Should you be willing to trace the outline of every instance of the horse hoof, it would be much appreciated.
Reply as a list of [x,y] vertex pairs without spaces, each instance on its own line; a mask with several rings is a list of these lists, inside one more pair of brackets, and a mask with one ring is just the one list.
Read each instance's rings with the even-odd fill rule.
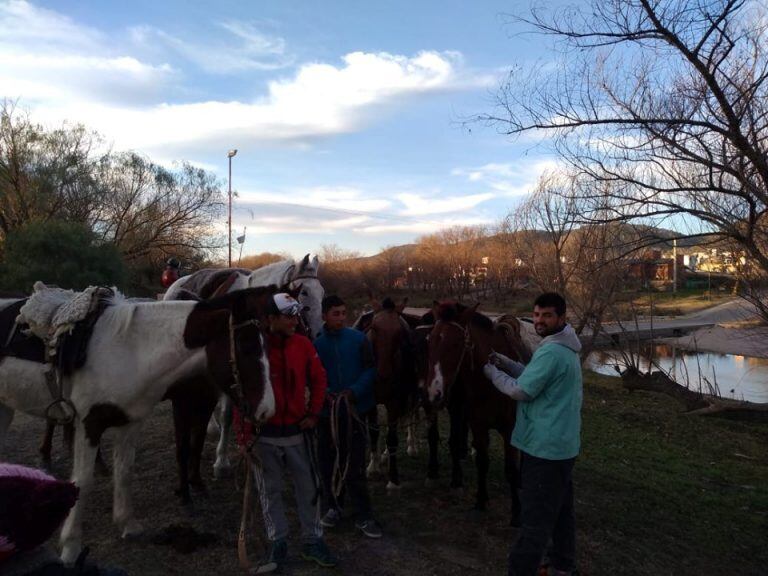
[[144,530],[140,522],[134,519],[127,522],[122,531],[122,538],[126,540],[131,540],[136,538],[143,534]]
[[415,447],[408,447],[407,450],[407,455],[410,457],[414,457],[418,455],[419,453],[418,449]]
[[366,468],[366,477],[368,478],[372,478],[379,474],[380,474],[380,469],[372,463]]
[[391,481],[389,481],[386,486],[387,491],[395,491],[400,490],[401,487],[400,484],[397,484]]
[[65,544],[62,549],[61,555],[60,557],[62,562],[65,566],[70,567],[74,565],[81,552],[81,547],[77,545],[69,544]]

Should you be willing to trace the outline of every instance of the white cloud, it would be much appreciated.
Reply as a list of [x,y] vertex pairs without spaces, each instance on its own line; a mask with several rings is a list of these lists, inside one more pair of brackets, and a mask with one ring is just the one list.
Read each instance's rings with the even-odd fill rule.
[[[286,67],[292,63],[292,58],[286,54],[286,47],[284,39],[261,32],[256,25],[246,22],[224,21],[218,26],[229,33],[229,37],[214,43],[189,42],[156,27],[143,25],[130,28],[130,36],[136,44],[154,49],[160,44],[168,48],[195,64],[208,73],[223,74],[237,73],[255,70],[273,70]],[[236,43],[231,43],[230,38],[234,38]]]
[[387,209],[392,204],[388,199],[366,197],[362,190],[346,186],[319,186],[281,191],[250,191],[239,193],[238,201],[247,204],[282,206],[287,210],[293,208],[315,208],[356,212],[374,212]]
[[495,197],[494,193],[486,193],[449,197],[438,195],[425,196],[414,193],[402,193],[396,196],[406,207],[400,212],[405,215],[412,216],[453,213],[471,209],[482,203]]
[[467,181],[489,187],[493,191],[505,196],[520,196],[528,194],[533,191],[541,174],[547,171],[556,170],[560,165],[556,160],[544,158],[531,162],[521,162],[516,164],[508,163],[489,163],[479,167],[471,168],[456,168],[451,173],[456,176],[464,177]]
[[[109,40],[99,31],[80,25],[64,15],[18,0],[0,4],[0,97],[19,98],[26,104],[45,106],[52,103],[64,104],[78,101],[145,104],[159,97],[177,74],[168,64],[152,65],[131,56],[114,51]],[[67,118],[56,118],[57,123]]]

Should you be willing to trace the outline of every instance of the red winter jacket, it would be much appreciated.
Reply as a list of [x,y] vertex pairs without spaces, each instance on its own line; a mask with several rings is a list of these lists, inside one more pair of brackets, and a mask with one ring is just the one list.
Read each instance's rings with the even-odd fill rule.
[[[275,414],[262,429],[261,434],[267,436],[285,436],[298,433],[297,423],[308,415],[319,415],[325,398],[327,385],[326,374],[313,345],[307,337],[295,334],[287,338],[280,335],[269,335],[269,354],[270,376],[275,398]],[[307,388],[309,392],[308,402],[306,394]]]

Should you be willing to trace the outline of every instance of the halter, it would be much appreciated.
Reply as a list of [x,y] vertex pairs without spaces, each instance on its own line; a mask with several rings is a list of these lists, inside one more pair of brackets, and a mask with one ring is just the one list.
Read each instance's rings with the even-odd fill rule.
[[455,321],[437,320],[436,325],[441,323],[451,325],[461,330],[464,336],[464,345],[462,349],[457,368],[450,387],[446,387],[445,392],[446,403],[449,395],[449,391],[453,389],[459,376],[459,373],[463,362],[468,351],[470,352],[470,370],[474,371],[475,367],[473,351],[474,351],[475,345],[472,340],[469,322],[466,327]]

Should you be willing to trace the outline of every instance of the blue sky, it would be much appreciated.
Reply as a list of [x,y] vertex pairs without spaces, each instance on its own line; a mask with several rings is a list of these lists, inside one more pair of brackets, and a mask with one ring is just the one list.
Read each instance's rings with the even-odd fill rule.
[[525,10],[525,2],[476,1],[367,2],[353,1],[134,1],[129,3],[89,0],[35,2],[0,0],[0,96],[19,100],[33,118],[53,128],[64,120],[79,121],[102,133],[116,150],[134,149],[165,165],[183,159],[211,170],[226,181],[228,148],[239,149],[233,161],[234,229],[239,234],[247,226],[244,254],[271,251],[299,256],[330,243],[371,255],[386,245],[409,243],[419,236],[451,225],[492,224],[504,216],[534,185],[539,174],[555,162],[532,139],[514,142],[481,125],[463,130],[460,120],[492,109],[492,93],[512,66],[548,65],[555,57],[540,37],[514,35],[521,30],[504,24],[509,10]]

